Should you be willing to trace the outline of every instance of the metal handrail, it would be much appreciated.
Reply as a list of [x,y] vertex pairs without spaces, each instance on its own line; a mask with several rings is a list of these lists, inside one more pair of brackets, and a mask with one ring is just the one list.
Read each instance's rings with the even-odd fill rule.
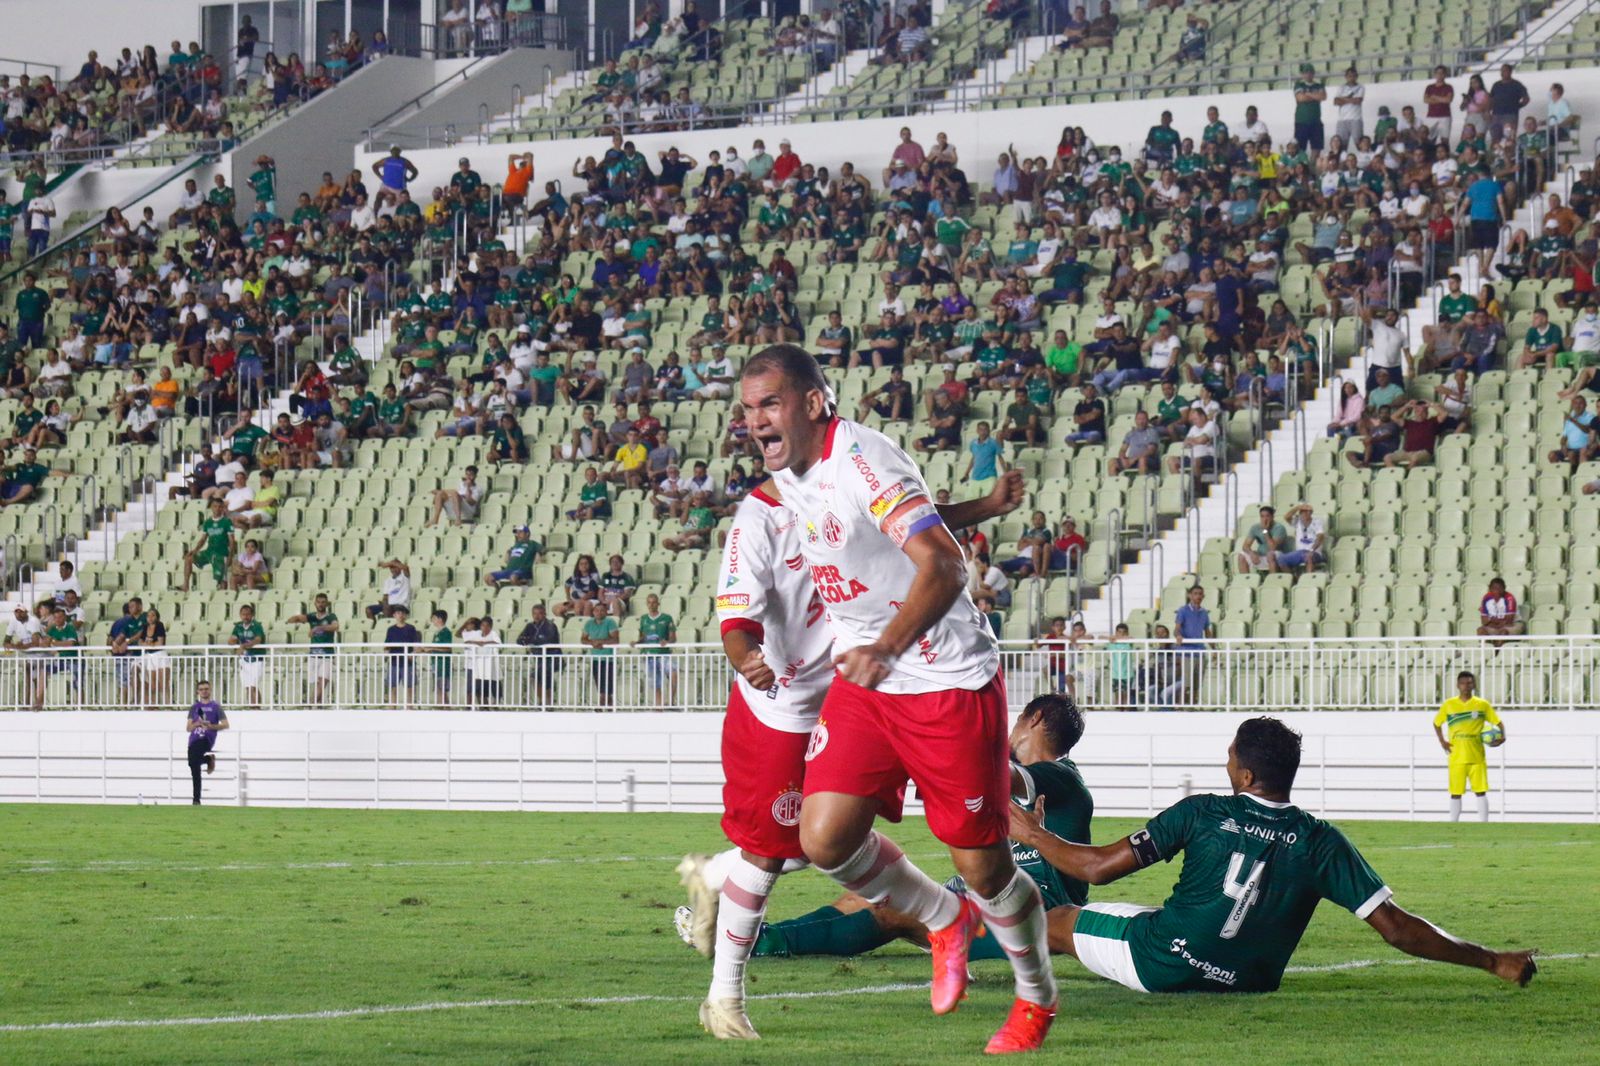
[[1164,589],[1165,553],[1164,543],[1158,540],[1150,541],[1149,548],[1151,555],[1150,564],[1147,569],[1149,573],[1149,602],[1153,606],[1157,603],[1159,590]]

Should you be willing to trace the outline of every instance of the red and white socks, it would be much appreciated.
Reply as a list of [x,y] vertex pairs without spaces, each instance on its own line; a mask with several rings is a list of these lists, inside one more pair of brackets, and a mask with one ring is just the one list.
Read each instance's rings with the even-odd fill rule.
[[915,918],[930,930],[941,930],[952,924],[960,914],[959,900],[955,893],[938,884],[910,862],[894,843],[873,831],[854,854],[837,868],[821,870],[849,890],[876,904],[886,904]]
[[760,930],[769,895],[780,874],[762,870],[736,854],[734,860],[728,865],[721,889],[713,961],[713,972],[709,995],[712,1000],[743,999],[745,967]]
[[1049,954],[1047,917],[1037,885],[1025,871],[1018,869],[1009,883],[994,898],[986,899],[969,890],[969,897],[977,906],[990,933],[1007,954],[1014,971],[1017,998],[1046,1007],[1055,1005],[1058,993]]

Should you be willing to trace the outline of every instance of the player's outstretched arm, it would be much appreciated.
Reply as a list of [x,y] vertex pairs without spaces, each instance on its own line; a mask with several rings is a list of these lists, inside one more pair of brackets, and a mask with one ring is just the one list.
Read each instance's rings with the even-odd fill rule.
[[1025,495],[1025,484],[1021,470],[1011,469],[1001,475],[993,489],[987,495],[958,503],[936,505],[939,514],[945,525],[952,529],[966,528],[994,518],[1002,517],[1020,506]]
[[1424,919],[1406,911],[1390,901],[1385,901],[1365,919],[1393,947],[1415,957],[1485,970],[1506,981],[1526,986],[1536,973],[1535,951],[1497,952],[1455,937]]
[[1068,877],[1096,885],[1108,884],[1136,871],[1149,863],[1142,860],[1133,837],[1127,837],[1110,844],[1099,846],[1072,843],[1049,831],[1043,824],[1045,800],[1040,796],[1031,811],[1014,804],[1010,806],[1011,838],[1025,846],[1036,848],[1048,864]]

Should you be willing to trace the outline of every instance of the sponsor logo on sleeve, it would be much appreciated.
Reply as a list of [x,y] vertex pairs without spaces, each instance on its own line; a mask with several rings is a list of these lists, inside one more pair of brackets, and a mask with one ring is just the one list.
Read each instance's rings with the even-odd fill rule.
[[903,481],[897,481],[883,490],[869,505],[869,510],[874,520],[880,523],[885,516],[902,500],[907,496],[908,491]]
[[749,606],[750,598],[748,594],[740,593],[718,595],[716,602],[717,611],[735,611],[744,609]]

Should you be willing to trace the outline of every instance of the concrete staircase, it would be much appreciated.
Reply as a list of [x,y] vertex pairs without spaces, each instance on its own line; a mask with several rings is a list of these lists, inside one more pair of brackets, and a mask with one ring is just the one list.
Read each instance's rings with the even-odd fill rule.
[[1013,74],[1033,65],[1041,57],[1047,54],[1057,38],[1048,34],[1016,39],[1005,53],[981,63],[971,77],[949,86],[942,100],[926,102],[924,109],[929,111],[952,110],[970,110],[983,100],[998,93]]

